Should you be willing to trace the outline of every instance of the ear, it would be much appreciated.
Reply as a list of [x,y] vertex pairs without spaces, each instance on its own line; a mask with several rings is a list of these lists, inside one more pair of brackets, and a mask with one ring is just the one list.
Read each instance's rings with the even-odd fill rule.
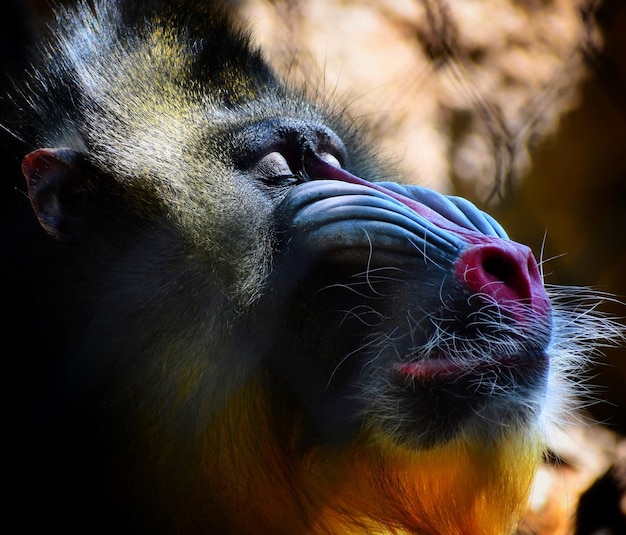
[[42,148],[28,154],[23,159],[22,170],[26,180],[28,192],[33,209],[43,229],[55,238],[66,241],[74,241],[84,236],[88,229],[88,215],[95,196],[96,189],[93,174],[87,171],[87,163],[79,153],[69,148]]

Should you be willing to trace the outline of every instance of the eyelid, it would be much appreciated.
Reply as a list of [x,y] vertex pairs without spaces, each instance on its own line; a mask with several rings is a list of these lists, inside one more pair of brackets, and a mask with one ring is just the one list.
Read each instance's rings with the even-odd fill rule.
[[[264,168],[266,167],[273,172],[273,174],[293,174],[293,170],[290,168],[289,164],[285,155],[279,151],[273,151],[264,155],[259,161],[257,165]],[[279,173],[274,172],[275,169],[280,169]]]
[[260,158],[253,168],[252,171],[257,177],[265,182],[272,184],[277,182],[295,178],[295,174],[288,162],[284,154],[279,151],[271,151]]
[[328,152],[321,152],[317,154],[321,159],[330,164],[336,167],[341,168],[343,167],[339,159],[334,155]]

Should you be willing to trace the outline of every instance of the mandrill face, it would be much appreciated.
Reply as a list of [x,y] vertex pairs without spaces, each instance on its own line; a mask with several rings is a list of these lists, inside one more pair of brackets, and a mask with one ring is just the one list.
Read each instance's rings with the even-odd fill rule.
[[290,177],[285,194],[275,209],[277,253],[269,284],[271,298],[282,293],[287,311],[282,321],[283,331],[270,351],[268,362],[307,408],[323,436],[337,438],[366,425],[410,448],[428,448],[461,436],[474,435],[488,441],[505,431],[530,424],[540,413],[548,382],[551,307],[534,257],[527,247],[510,240],[498,223],[464,199],[444,196],[424,188],[387,182],[370,182],[352,174],[346,147],[335,133],[314,123],[282,119],[267,124],[267,139],[272,140],[257,166],[276,177]]

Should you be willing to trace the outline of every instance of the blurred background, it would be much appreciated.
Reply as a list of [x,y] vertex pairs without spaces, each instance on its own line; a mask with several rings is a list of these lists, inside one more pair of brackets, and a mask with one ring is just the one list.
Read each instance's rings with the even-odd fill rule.
[[[590,287],[617,297],[602,304],[603,312],[625,318],[626,307],[616,301],[626,301],[626,0],[238,0],[229,2],[248,23],[275,68],[296,83],[304,83],[312,90],[344,100],[354,115],[366,119],[382,154],[397,163],[407,181],[471,199],[497,217],[515,240],[529,244],[541,258],[548,283]],[[559,444],[560,466],[591,464],[594,478],[603,472],[619,453],[620,435],[626,435],[626,348],[608,348],[588,372],[596,400],[587,407],[591,419],[603,425],[572,430]],[[46,2],[39,0],[3,0],[0,46],[3,75],[13,75],[24,66],[23,46],[34,39],[32,30],[51,15]],[[572,527],[547,530],[541,533],[569,533]],[[580,486],[585,488],[593,478],[588,474]],[[592,529],[578,528],[577,533],[596,533]],[[528,527],[528,533],[540,533],[539,528]],[[558,475],[562,483],[570,476]]]

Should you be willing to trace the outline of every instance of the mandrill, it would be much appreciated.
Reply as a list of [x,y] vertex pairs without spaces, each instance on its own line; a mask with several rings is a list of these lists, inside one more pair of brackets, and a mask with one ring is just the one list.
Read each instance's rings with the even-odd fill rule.
[[615,327],[583,308],[587,298],[556,287],[548,293],[530,248],[510,240],[497,222],[464,199],[401,183],[395,171],[375,154],[363,126],[339,107],[280,81],[225,6],[198,0],[96,1],[61,10],[49,37],[38,43],[27,72],[4,94],[2,125],[16,170],[6,171],[0,239],[4,306],[5,426],[10,432],[5,457],[10,509],[23,532],[306,535],[337,534],[504,535],[516,530],[551,426],[569,406],[577,370],[594,350],[593,340],[609,335]]

